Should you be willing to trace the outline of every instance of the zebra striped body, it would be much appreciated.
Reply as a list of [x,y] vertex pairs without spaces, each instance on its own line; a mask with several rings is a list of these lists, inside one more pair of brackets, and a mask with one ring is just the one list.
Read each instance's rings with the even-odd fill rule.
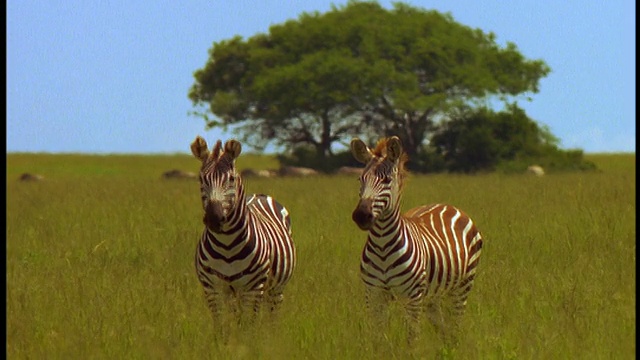
[[203,287],[207,303],[214,316],[218,315],[222,307],[234,297],[238,303],[241,317],[252,310],[254,314],[258,311],[263,301],[267,301],[273,311],[281,303],[285,286],[291,278],[296,262],[296,254],[291,235],[291,225],[288,211],[271,196],[254,194],[246,197],[241,177],[236,173],[234,161],[240,153],[240,143],[234,140],[228,141],[221,153],[221,144],[219,140],[211,153],[207,149],[206,142],[199,136],[191,146],[194,156],[203,161],[200,173],[200,182],[204,213],[203,220],[205,227],[196,250],[195,262],[197,276]]
[[[410,331],[414,333],[418,331],[418,323],[425,306],[432,322],[441,335],[446,338],[446,327],[455,326],[458,319],[464,312],[469,292],[472,286],[482,247],[482,236],[470,218],[460,210],[450,205],[438,204],[416,207],[401,215],[400,208],[400,197],[405,175],[404,164],[406,158],[396,137],[382,140],[373,151],[358,139],[352,140],[352,151],[356,159],[366,164],[361,178],[360,200],[352,216],[355,223],[362,229],[369,231],[361,260],[361,277],[366,286],[367,306],[379,312],[387,301],[396,298],[405,304],[408,315],[413,321]],[[443,301],[448,301],[452,306],[449,314],[443,312]]]

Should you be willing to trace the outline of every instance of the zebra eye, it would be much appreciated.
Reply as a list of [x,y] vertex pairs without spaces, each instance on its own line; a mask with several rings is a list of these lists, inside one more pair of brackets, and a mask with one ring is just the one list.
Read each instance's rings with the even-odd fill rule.
[[235,175],[231,175],[230,174],[229,179],[230,182],[234,182],[236,178],[235,179]]

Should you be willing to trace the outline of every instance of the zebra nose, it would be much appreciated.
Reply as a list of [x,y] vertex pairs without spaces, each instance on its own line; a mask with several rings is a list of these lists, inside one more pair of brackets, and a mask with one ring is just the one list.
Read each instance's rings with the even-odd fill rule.
[[367,199],[362,199],[358,204],[356,208],[352,214],[352,220],[358,225],[361,230],[366,230],[370,229],[373,224],[374,218],[372,211],[372,201]]
[[222,224],[225,218],[223,208],[221,203],[216,201],[211,201],[206,204],[205,211],[203,221],[206,226],[212,230],[218,231],[222,228]]

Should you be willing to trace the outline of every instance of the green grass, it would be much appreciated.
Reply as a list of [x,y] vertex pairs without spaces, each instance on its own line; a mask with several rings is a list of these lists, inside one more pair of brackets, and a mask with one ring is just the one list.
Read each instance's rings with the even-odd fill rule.
[[[194,271],[193,256],[202,227],[199,188],[196,180],[161,180],[160,173],[173,168],[197,172],[198,161],[187,155],[164,156],[7,154],[7,357],[15,359],[39,358],[216,359],[374,359],[435,358],[441,345],[427,323],[416,347],[410,350],[403,340],[404,330],[399,321],[393,321],[388,331],[373,328],[363,307],[363,286],[358,276],[359,258],[366,236],[350,220],[357,200],[358,184],[355,176],[245,180],[249,191],[270,193],[290,210],[299,261],[278,319],[250,332],[236,335],[226,344],[216,340],[224,330],[210,316]],[[452,359],[545,359],[550,358],[635,359],[635,192],[635,154],[589,155],[602,171],[595,173],[557,174],[539,178],[525,175],[411,175],[404,194],[403,208],[434,202],[446,202],[458,206],[472,216],[486,238],[477,278],[463,323],[464,335]],[[241,154],[238,167],[277,168],[274,158]],[[16,180],[23,171],[45,175],[43,182],[22,183]]]

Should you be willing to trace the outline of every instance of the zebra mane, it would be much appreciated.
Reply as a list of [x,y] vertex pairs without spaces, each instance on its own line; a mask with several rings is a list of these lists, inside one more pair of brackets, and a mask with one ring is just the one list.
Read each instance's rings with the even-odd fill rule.
[[[398,178],[401,191],[409,172],[405,165],[409,158],[407,153],[403,150],[401,155],[398,161]],[[386,157],[387,151],[387,145],[390,137],[379,139],[376,147],[372,150],[372,154],[377,157],[382,158]]]

